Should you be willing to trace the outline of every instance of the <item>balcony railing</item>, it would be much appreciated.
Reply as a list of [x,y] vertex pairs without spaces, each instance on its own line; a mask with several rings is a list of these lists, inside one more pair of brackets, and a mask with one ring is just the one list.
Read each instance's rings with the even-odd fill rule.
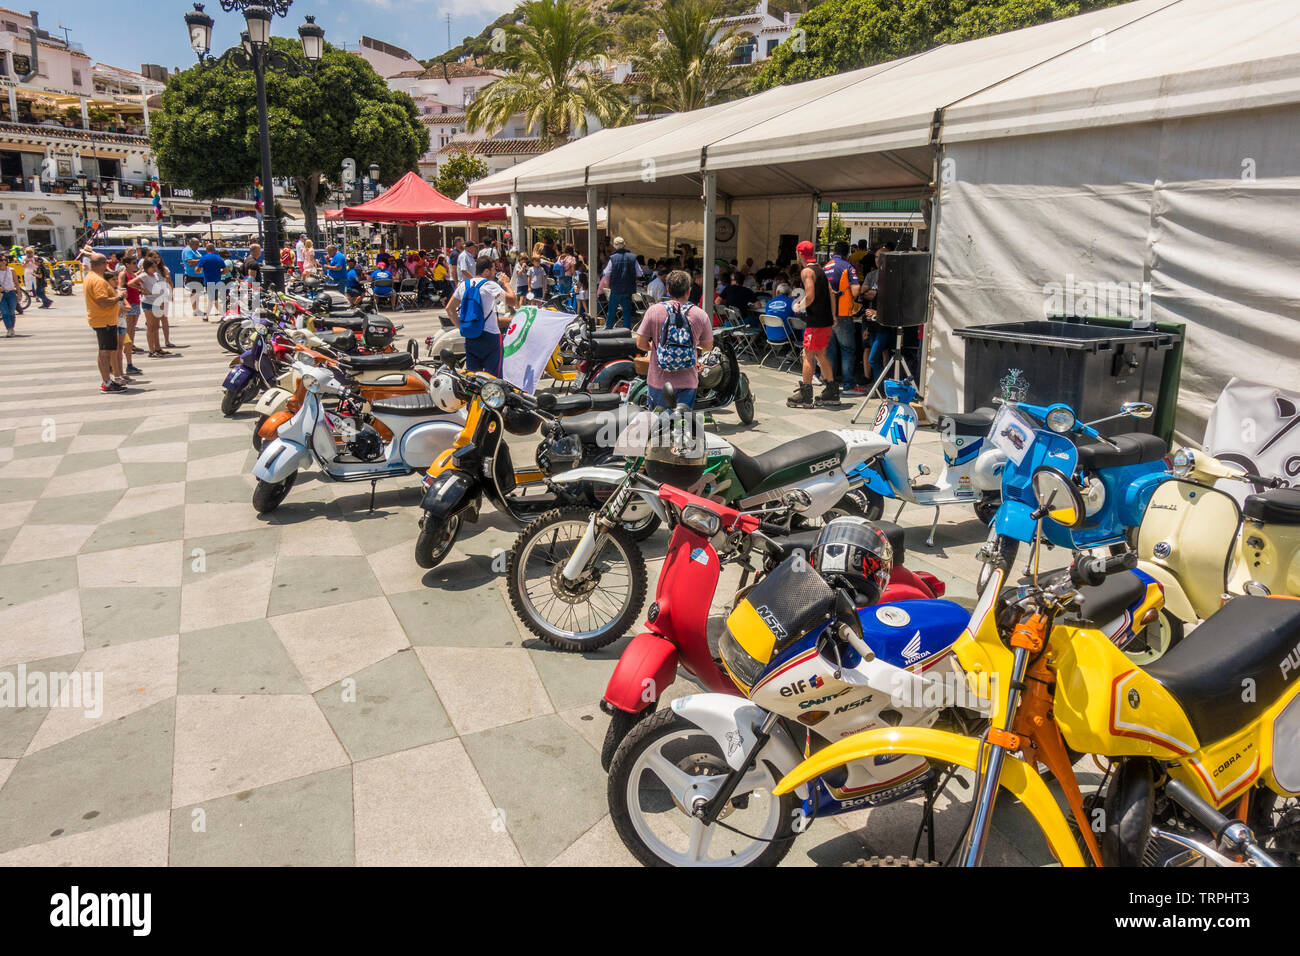
[[54,125],[18,122],[0,120],[0,135],[4,134],[29,136],[36,135],[54,138],[78,140],[88,142],[94,141],[117,142],[136,144],[144,144],[148,142],[143,127],[96,126],[93,122],[90,129],[85,129],[78,126]]
[[[89,197],[100,197],[106,201],[133,200],[151,200],[149,182],[108,178],[88,179],[84,192]],[[44,194],[81,196],[82,190],[75,178],[62,177],[50,183],[42,182],[35,176],[20,176],[2,175],[0,179],[0,192],[40,192]],[[205,202],[196,198],[191,190],[165,183],[160,183],[163,200],[190,200]],[[253,201],[252,189],[250,188],[225,190],[222,199]]]

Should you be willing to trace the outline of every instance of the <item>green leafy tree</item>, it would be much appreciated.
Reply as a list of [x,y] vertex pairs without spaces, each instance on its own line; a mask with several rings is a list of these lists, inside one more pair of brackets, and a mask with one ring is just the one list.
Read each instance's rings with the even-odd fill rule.
[[830,208],[826,225],[819,230],[818,240],[820,246],[826,249],[832,249],[837,242],[849,240],[850,232],[843,218],[839,212],[837,203],[832,202]]
[[470,183],[487,175],[488,168],[485,162],[478,157],[464,152],[454,152],[446,160],[439,162],[437,178],[433,186],[444,195],[454,199],[462,193]]
[[918,53],[941,44],[960,42],[1042,23],[1117,4],[1124,0],[825,0],[800,18],[797,32],[775,49],[749,88],[754,92],[780,85],[835,74]]
[[732,98],[743,92],[745,76],[729,64],[742,37],[712,21],[721,15],[718,0],[666,0],[657,20],[662,33],[632,46],[628,54],[636,71],[645,77],[636,87],[647,112],[679,112],[697,109]]
[[[416,166],[419,156],[428,150],[429,137],[408,94],[392,91],[364,59],[328,45],[314,73],[294,77],[271,69],[266,75],[273,175],[290,179],[301,203],[308,233],[318,237],[317,204],[325,200],[345,158],[355,158],[359,171],[378,163],[382,181],[389,185]],[[261,173],[255,78],[250,70],[197,66],[173,75],[163,93],[163,110],[152,118],[150,141],[162,179],[193,189],[198,197],[215,198],[251,186],[253,178]],[[274,37],[276,47],[291,55],[301,55],[298,43]]]
[[466,108],[467,129],[495,135],[516,115],[524,115],[528,130],[550,143],[560,142],[572,131],[586,131],[589,114],[596,117],[603,126],[617,125],[628,117],[624,91],[601,73],[605,53],[613,44],[613,34],[595,18],[585,0],[526,0],[517,10],[523,19],[504,28],[502,50],[489,60],[510,72],[484,87]]

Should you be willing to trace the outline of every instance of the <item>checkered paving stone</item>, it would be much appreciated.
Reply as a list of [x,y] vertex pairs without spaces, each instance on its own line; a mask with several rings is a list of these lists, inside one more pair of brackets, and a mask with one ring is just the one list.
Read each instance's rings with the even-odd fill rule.
[[[414,479],[382,485],[369,512],[369,486],[332,484],[305,474],[276,514],[260,519],[252,509],[251,411],[229,420],[219,411],[220,384],[231,357],[215,344],[215,325],[184,316],[171,324],[175,355],[138,361],[144,373],[125,395],[99,394],[91,334],[76,296],[18,317],[18,337],[0,340],[0,670],[102,674],[102,709],[0,706],[0,864],[447,864],[612,865],[633,863],[611,826],[598,754],[607,719],[596,705],[625,641],[587,655],[563,654],[535,640],[514,620],[491,558],[516,532],[501,516],[487,513],[439,568],[423,573],[412,559],[420,494]],[[920,806],[911,802],[824,821],[797,841],[788,865],[835,864],[868,853],[908,853]],[[847,427],[855,405],[805,411],[785,407],[794,375],[750,363],[758,422],[745,428],[729,410],[717,414],[716,429],[753,454],[825,427]],[[970,514],[945,514],[934,549],[922,544],[930,513],[909,507],[909,564],[941,575],[955,600],[970,602],[983,528]],[[1020,810],[1003,801],[991,857],[1005,862],[1046,861]],[[420,339],[439,326],[434,312],[399,314],[403,333]],[[940,462],[934,433],[924,433],[914,449],[915,463]],[[669,697],[694,689],[682,680]]]

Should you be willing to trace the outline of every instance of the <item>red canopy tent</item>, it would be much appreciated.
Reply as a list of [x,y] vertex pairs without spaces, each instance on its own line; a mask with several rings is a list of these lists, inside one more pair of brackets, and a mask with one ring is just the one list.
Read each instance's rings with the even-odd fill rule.
[[381,195],[364,204],[344,208],[340,215],[326,217],[355,221],[395,223],[422,223],[448,221],[472,221],[507,220],[507,207],[488,207],[482,208],[463,205],[443,195],[413,172],[409,172]]

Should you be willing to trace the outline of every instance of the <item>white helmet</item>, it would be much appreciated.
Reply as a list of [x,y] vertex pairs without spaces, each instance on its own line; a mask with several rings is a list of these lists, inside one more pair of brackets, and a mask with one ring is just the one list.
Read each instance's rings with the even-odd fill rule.
[[464,407],[465,401],[457,395],[454,377],[444,372],[440,372],[434,375],[430,383],[430,392],[435,405],[445,413],[452,413]]

